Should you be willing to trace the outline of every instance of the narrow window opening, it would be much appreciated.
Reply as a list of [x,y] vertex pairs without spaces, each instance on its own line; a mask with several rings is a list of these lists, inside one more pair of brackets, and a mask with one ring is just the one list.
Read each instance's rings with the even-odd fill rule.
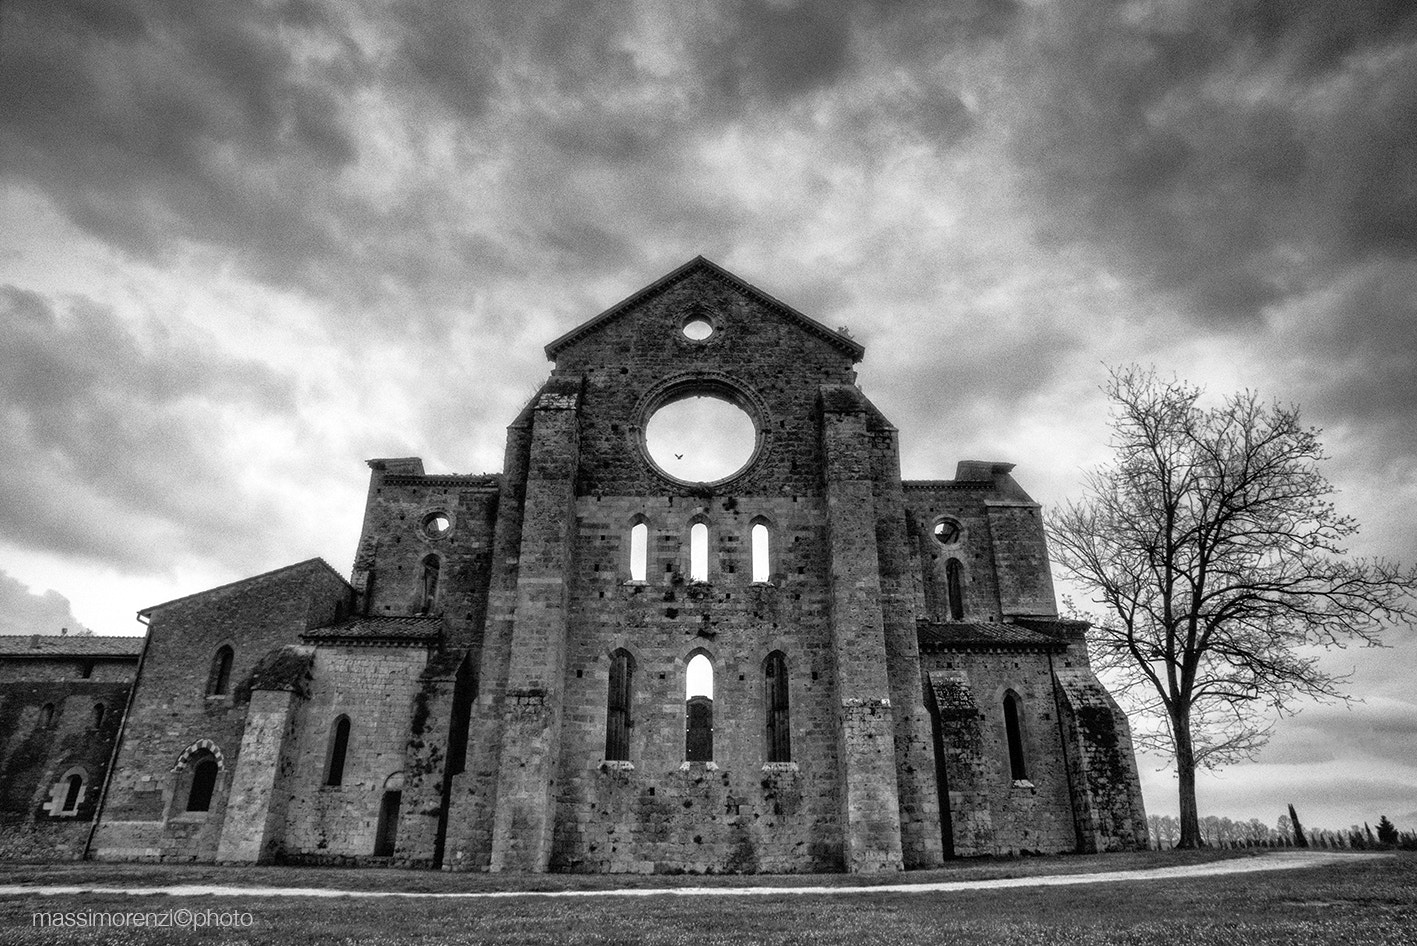
[[216,653],[213,658],[209,677],[208,694],[215,696],[229,694],[231,672],[234,655],[233,649],[228,645],[223,645]]
[[92,723],[92,728],[97,729],[102,726],[106,713],[106,707],[101,703],[96,703],[93,708]]
[[626,650],[616,650],[611,659],[607,703],[607,722],[605,752],[605,759],[611,761],[629,761],[629,737],[632,724],[631,709],[634,663],[632,656]]
[[634,581],[645,581],[647,576],[647,541],[648,531],[646,523],[638,523],[632,527],[630,534],[630,578]]
[[398,822],[401,804],[401,790],[388,790],[383,793],[376,833],[374,857],[391,857],[395,854]]
[[769,556],[769,531],[766,525],[761,522],[753,526],[751,533],[752,567],[752,582],[766,582],[770,580]]
[[691,527],[690,558],[690,581],[708,581],[708,529],[705,523],[696,523]]
[[67,783],[67,788],[61,811],[67,813],[76,812],[82,796],[83,778],[78,773],[68,776]]
[[52,725],[54,716],[55,708],[53,703],[46,703],[41,708],[38,720],[38,726],[41,728],[46,728]]
[[1004,713],[1011,772],[1011,778],[1015,781],[1027,779],[1023,743],[1019,718],[1018,697],[1012,692],[1008,692],[1004,700]]
[[439,558],[435,555],[428,555],[422,561],[422,590],[420,607],[418,613],[424,615],[432,613],[435,603],[438,589],[440,566]]
[[713,667],[707,656],[701,653],[692,657],[686,669],[686,723],[685,760],[692,762],[705,762],[713,760]]
[[187,812],[209,812],[214,793],[219,769],[215,759],[207,757],[199,761],[194,768],[186,806]]
[[957,621],[963,620],[965,611],[962,593],[962,568],[959,561],[955,559],[950,559],[947,564],[946,569],[947,589],[949,610],[951,619]]
[[788,677],[785,656],[781,651],[775,651],[768,656],[765,666],[765,702],[767,734],[767,762],[791,762],[789,695]]
[[332,734],[327,772],[325,783],[328,786],[342,786],[343,773],[346,761],[351,724],[347,716],[341,715],[336,721]]

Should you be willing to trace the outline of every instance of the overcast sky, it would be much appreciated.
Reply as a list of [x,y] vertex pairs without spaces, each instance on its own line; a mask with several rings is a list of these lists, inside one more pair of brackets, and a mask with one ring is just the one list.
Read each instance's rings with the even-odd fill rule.
[[[1106,3],[1095,0],[927,0],[917,3],[639,2],[450,3],[2,0],[0,13],[0,387],[0,632],[137,633],[136,609],[318,554],[347,573],[357,538],[370,456],[422,455],[431,473],[500,470],[505,427],[548,371],[543,344],[699,253],[866,345],[860,385],[900,429],[906,477],[947,478],[963,457],[1016,461],[1016,477],[1045,505],[1078,495],[1083,470],[1106,457],[1105,364],[1142,362],[1225,393],[1247,386],[1302,409],[1324,432],[1340,508],[1365,524],[1353,552],[1417,562],[1417,19],[1408,0]],[[1334,654],[1364,706],[1310,708],[1286,722],[1258,761],[1201,781],[1203,811],[1274,821],[1292,801],[1306,823],[1338,826],[1386,815],[1417,829],[1417,633],[1392,632],[1393,650]],[[1175,813],[1169,777],[1143,759],[1149,810]]]

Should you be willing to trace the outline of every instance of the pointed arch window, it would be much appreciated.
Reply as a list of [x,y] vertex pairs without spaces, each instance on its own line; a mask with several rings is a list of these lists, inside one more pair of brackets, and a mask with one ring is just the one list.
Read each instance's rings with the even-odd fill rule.
[[227,695],[230,691],[230,682],[234,653],[232,646],[224,645],[217,650],[213,657],[210,670],[207,692],[208,696],[216,696]]
[[347,756],[351,724],[347,716],[339,715],[332,730],[325,785],[335,787],[342,785],[343,774]]
[[626,651],[621,649],[614,652],[611,658],[607,703],[607,719],[605,757],[606,761],[629,761],[629,736],[632,725],[631,712],[634,666],[633,657]]
[[424,615],[432,613],[435,605],[440,575],[440,562],[437,555],[429,554],[422,560],[422,580],[421,601],[418,613]]
[[705,523],[699,522],[692,525],[690,532],[690,580],[705,582],[709,580],[708,575],[708,528]]
[[770,533],[768,527],[765,523],[760,522],[753,525],[750,533],[752,568],[752,582],[768,582],[770,578],[769,552],[770,546]]
[[95,703],[92,712],[92,728],[97,729],[101,727],[106,715],[106,709],[105,704],[101,703]]
[[648,531],[647,524],[643,522],[638,522],[630,529],[630,581],[645,581],[647,577]]
[[1027,780],[1026,764],[1020,718],[1020,700],[1016,693],[1008,691],[1005,695],[1003,708],[1010,763],[1011,777],[1014,781]]
[[704,653],[698,653],[691,658],[686,669],[685,740],[685,760],[692,762],[707,762],[713,760],[713,669],[711,661]]
[[75,813],[82,799],[83,781],[83,776],[79,774],[73,774],[68,777],[61,811],[65,813]]
[[780,651],[773,651],[765,662],[765,708],[767,735],[767,762],[792,762],[790,736],[789,685],[785,655]]
[[187,799],[186,812],[209,812],[215,791],[219,768],[217,761],[208,754],[195,763]]
[[963,620],[965,612],[962,590],[962,567],[959,560],[951,558],[946,564],[946,578],[949,610],[951,619],[957,621]]

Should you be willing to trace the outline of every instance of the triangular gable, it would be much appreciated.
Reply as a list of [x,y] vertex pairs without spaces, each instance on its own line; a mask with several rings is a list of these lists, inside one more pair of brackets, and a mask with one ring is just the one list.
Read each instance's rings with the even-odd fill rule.
[[321,558],[316,557],[253,576],[241,579],[144,608],[136,613],[141,617],[147,617],[157,610],[180,602],[184,602],[214,593],[226,591],[239,586],[269,579],[279,575],[303,569],[322,569],[328,572],[347,585],[346,580]]
[[838,331],[833,330],[761,290],[700,255],[651,284],[643,288],[551,342],[544,348],[548,359],[554,361],[560,351],[641,303],[697,273],[706,273],[728,284],[788,318],[847,353],[855,363],[864,356],[864,346]]

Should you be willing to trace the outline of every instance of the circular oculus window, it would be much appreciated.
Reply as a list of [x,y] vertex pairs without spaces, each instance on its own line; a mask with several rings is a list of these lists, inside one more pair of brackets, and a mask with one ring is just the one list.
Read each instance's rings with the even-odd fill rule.
[[645,444],[648,455],[660,470],[674,479],[694,483],[714,483],[731,477],[745,468],[753,458],[758,444],[757,430],[753,419],[745,410],[723,397],[711,394],[695,393],[665,403],[652,413],[645,427]]
[[933,536],[938,543],[946,546],[955,544],[960,540],[961,530],[960,523],[952,519],[942,519],[933,526],[932,532]]
[[425,534],[432,538],[438,538],[446,536],[451,531],[451,520],[446,512],[433,512],[424,518],[422,527]]
[[686,322],[681,329],[684,336],[693,341],[703,341],[709,338],[714,332],[714,326],[708,320],[701,317],[695,317]]

